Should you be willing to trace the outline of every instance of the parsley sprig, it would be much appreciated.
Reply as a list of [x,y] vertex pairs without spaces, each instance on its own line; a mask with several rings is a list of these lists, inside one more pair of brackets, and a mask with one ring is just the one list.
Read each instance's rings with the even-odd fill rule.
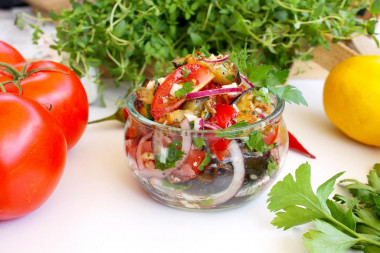
[[166,154],[165,161],[160,161],[164,159],[162,159],[163,154],[156,156],[155,160],[156,166],[158,169],[163,170],[174,168],[177,161],[181,159],[184,154],[185,153],[178,148],[182,146],[181,142],[177,140],[173,140],[168,146],[166,151],[164,152],[168,152]]
[[306,223],[313,222],[317,230],[311,229],[305,234],[303,239],[306,247],[312,252],[319,253],[326,252],[343,253],[351,247],[361,249],[367,253],[371,253],[380,252],[380,220],[377,212],[380,190],[380,164],[375,165],[373,170],[368,174],[369,184],[362,184],[354,180],[344,180],[340,182],[350,182],[352,183],[344,187],[352,192],[354,198],[340,195],[335,195],[333,199],[328,199],[334,189],[334,185],[336,181],[343,173],[343,172],[337,174],[318,187],[316,193],[313,192],[310,181],[311,175],[311,169],[310,164],[306,163],[299,166],[295,173],[295,178],[290,174],[273,186],[269,194],[268,203],[269,201],[268,209],[276,213],[276,217],[273,219],[272,224],[277,227],[286,229]]
[[191,82],[186,82],[182,84],[182,88],[174,92],[175,96],[179,99],[183,97],[186,97],[186,93],[187,94],[194,90],[194,84]]
[[240,72],[244,74],[255,86],[260,88],[258,92],[262,100],[268,100],[268,95],[264,94],[268,91],[289,103],[293,103],[307,105],[307,103],[302,94],[297,88],[291,85],[285,85],[286,82],[289,75],[289,69],[280,70],[282,69],[276,69],[272,66],[260,64],[258,58],[251,54],[247,53],[247,47],[245,46],[243,50],[235,50],[231,55],[231,59],[237,66]]
[[[228,139],[233,139],[242,134],[243,134],[243,131],[241,130],[236,130],[234,129],[238,128],[250,125],[249,124],[249,123],[243,120],[244,121],[240,121],[235,124],[223,129],[218,130],[214,131],[216,132],[216,137],[218,137]],[[231,131],[232,130],[234,131]]]

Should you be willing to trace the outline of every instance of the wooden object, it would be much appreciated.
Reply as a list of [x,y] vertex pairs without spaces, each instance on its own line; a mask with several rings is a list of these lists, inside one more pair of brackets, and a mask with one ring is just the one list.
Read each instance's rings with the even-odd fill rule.
[[66,9],[71,7],[70,0],[23,0],[27,3],[28,3],[32,10],[34,11],[38,10],[43,14],[41,15],[46,15],[52,10],[58,13],[62,10],[62,8]]

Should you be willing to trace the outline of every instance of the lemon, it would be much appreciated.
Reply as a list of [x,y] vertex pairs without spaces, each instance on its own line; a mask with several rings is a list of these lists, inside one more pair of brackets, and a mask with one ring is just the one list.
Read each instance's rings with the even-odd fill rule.
[[330,71],[325,83],[323,93],[323,103],[326,114],[333,124],[351,138],[365,144],[380,147],[380,55],[374,56],[366,56],[362,55],[349,58],[341,62]]

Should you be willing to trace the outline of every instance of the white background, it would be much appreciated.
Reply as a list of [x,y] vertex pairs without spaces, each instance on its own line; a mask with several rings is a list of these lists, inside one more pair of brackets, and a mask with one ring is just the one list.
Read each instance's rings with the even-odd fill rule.
[[[123,125],[115,121],[93,125],[89,125],[79,143],[68,152],[67,162],[63,176],[56,190],[43,206],[27,216],[13,220],[0,222],[0,252],[8,253],[27,252],[172,252],[286,252],[307,252],[302,243],[302,235],[309,226],[304,226],[284,231],[275,228],[270,223],[274,215],[267,210],[267,197],[268,189],[256,199],[241,207],[225,211],[209,212],[195,212],[179,210],[161,205],[149,197],[137,183],[126,165],[123,138]],[[348,138],[332,125],[324,113],[322,103],[323,78],[318,80],[290,80],[289,82],[302,90],[309,106],[286,105],[284,116],[288,128],[318,159],[309,159],[297,153],[289,151],[285,165],[278,179],[295,170],[303,162],[310,162],[312,169],[312,183],[315,188],[340,171],[346,171],[342,178],[354,178],[366,182],[366,175],[374,163],[380,163],[380,149],[363,145]],[[35,55],[36,49],[30,42],[30,33],[21,32],[12,27],[10,19],[5,19],[7,13],[0,11],[0,21],[2,25],[0,39],[11,43],[15,41],[14,46],[28,58]],[[115,109],[112,102],[121,94],[111,87],[106,93],[110,107],[102,108],[94,104],[90,106],[90,121],[111,114]],[[22,36],[29,36],[29,40],[18,40]]]

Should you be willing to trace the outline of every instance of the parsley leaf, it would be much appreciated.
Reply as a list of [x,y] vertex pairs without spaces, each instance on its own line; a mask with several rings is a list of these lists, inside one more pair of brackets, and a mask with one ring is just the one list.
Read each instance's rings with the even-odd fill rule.
[[201,171],[203,171],[205,166],[206,166],[210,163],[211,159],[211,158],[210,154],[206,152],[205,156],[200,165],[199,165],[197,169]]
[[175,166],[175,163],[183,157],[184,153],[184,152],[179,149],[178,149],[182,144],[181,142],[177,140],[173,140],[168,146],[165,152],[167,152],[163,162],[161,161],[164,155],[162,154],[158,156],[156,156],[155,161],[157,169],[164,170],[176,167]]
[[173,184],[164,179],[162,182],[162,186],[169,188],[171,188],[175,190],[185,190],[189,188],[191,184],[190,183],[186,184]]
[[202,138],[193,138],[193,143],[197,148],[202,149],[206,144],[204,139]]
[[375,0],[371,6],[370,9],[371,13],[375,15],[379,13],[380,13],[380,0]]
[[183,97],[186,97],[186,94],[192,92],[194,88],[194,84],[191,82],[186,82],[185,84],[184,82],[182,88],[174,92],[175,96],[179,99]]
[[261,88],[257,89],[252,89],[252,93],[256,99],[262,102],[262,103],[269,104],[271,103],[271,96],[267,88]]
[[183,77],[182,75],[183,79],[187,79],[189,75],[190,72],[191,71],[185,68],[180,69],[182,70]]
[[144,106],[147,114],[147,118],[151,120],[152,120],[154,119],[151,113],[151,104],[145,104]]
[[[342,253],[352,247],[362,249],[367,253],[377,252],[380,248],[380,220],[375,211],[365,207],[361,203],[360,194],[353,199],[342,195],[335,195],[333,200],[328,199],[329,195],[333,192],[335,182],[343,173],[338,173],[320,186],[314,194],[310,183],[311,175],[311,169],[309,164],[305,163],[298,167],[295,173],[295,178],[289,174],[281,181],[275,184],[268,195],[268,209],[276,213],[276,217],[272,220],[272,224],[277,227],[287,229],[302,224],[313,222],[317,230],[311,229],[304,235],[304,245],[312,252],[320,253],[327,252],[335,252]],[[355,189],[354,194],[356,194],[358,189],[368,191],[372,193],[380,179],[375,166],[373,170],[369,173],[369,184],[362,184],[354,180],[344,180],[340,182],[347,183],[352,183],[343,187],[351,189]],[[365,203],[367,203],[367,197]]]
[[[253,55],[246,52],[242,53],[234,52],[230,57],[232,61],[236,64],[240,72],[244,73],[248,79],[257,87],[266,88],[269,92],[274,94],[287,102],[292,103],[307,105],[307,103],[302,94],[297,88],[291,85],[283,85],[286,83],[289,73],[288,69],[283,70],[279,70],[275,69],[271,66],[259,64],[259,62]],[[242,50],[246,51],[247,49]],[[267,97],[264,98],[268,99]]]
[[269,151],[273,147],[272,143],[271,145],[267,145],[265,144],[263,136],[261,132],[257,131],[254,131],[249,134],[248,138],[244,138],[244,141],[251,151],[256,150],[262,153],[265,153]]
[[218,130],[216,130],[216,137],[224,138],[229,139],[234,138],[243,133],[243,131],[239,130],[240,131],[236,131],[230,132],[230,131],[240,127],[248,126],[249,124],[249,123],[243,120],[244,121],[240,121],[233,125],[224,129]]
[[314,230],[310,230],[304,234],[304,243],[306,247],[312,252],[331,252],[342,253],[347,251],[351,247],[359,241],[358,239],[347,235],[334,226],[326,222],[318,219],[314,221],[314,224],[319,231]]

